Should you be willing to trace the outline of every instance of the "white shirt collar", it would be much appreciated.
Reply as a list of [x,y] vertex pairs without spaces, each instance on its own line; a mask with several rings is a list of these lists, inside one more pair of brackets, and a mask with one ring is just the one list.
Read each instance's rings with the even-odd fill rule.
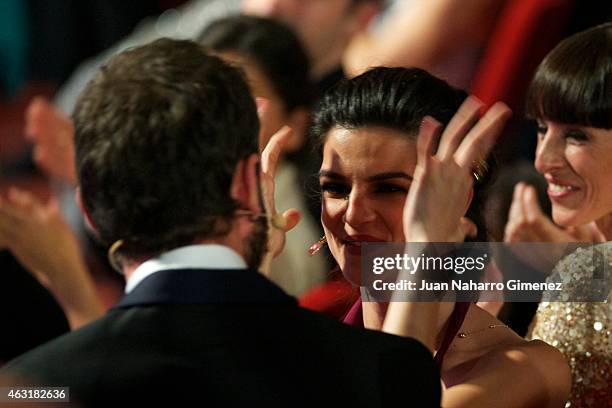
[[239,254],[229,247],[215,244],[207,244],[205,245],[192,245],[177,248],[150,259],[138,266],[127,280],[125,288],[126,294],[133,290],[139,283],[149,276],[159,271],[173,269],[243,269],[247,268],[246,262]]

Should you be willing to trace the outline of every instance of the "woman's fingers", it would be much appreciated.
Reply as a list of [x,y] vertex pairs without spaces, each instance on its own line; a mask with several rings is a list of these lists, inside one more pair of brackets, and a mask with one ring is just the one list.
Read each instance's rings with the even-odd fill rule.
[[526,217],[527,222],[531,224],[536,223],[546,217],[541,210],[539,202],[537,196],[537,191],[533,186],[529,185],[524,185],[523,189],[522,198],[523,210]]
[[296,209],[292,208],[285,211],[282,215],[285,220],[286,220],[286,224],[284,227],[284,232],[288,232],[297,226],[301,218],[301,213]]
[[465,136],[475,124],[480,116],[480,111],[484,105],[479,99],[474,96],[469,96],[463,103],[446,128],[441,138],[439,147],[436,155],[442,160],[444,160],[452,157]]
[[525,217],[523,207],[522,197],[525,184],[520,182],[515,185],[513,195],[512,202],[509,210],[507,223],[504,232],[504,242],[513,242],[520,241],[519,237],[525,222]]
[[478,160],[482,160],[487,157],[494,144],[496,139],[501,133],[506,122],[510,117],[512,113],[505,103],[497,102],[486,113],[470,131],[467,136],[463,139],[456,151],[454,157],[458,164],[462,167],[473,167],[473,163]]
[[32,141],[36,141],[40,135],[41,122],[40,118],[44,113],[48,105],[48,100],[44,97],[38,96],[34,97],[26,109],[25,114],[25,134],[26,138]]
[[27,222],[30,217],[27,211],[26,211],[18,205],[17,205],[9,199],[10,200],[3,200],[0,204],[0,216],[7,220],[15,225]]
[[427,162],[426,160],[434,154],[442,126],[440,123],[430,116],[426,116],[422,122],[417,140],[417,164],[424,166]]
[[262,172],[271,176],[274,177],[280,155],[284,147],[291,136],[292,128],[285,126],[274,134],[266,146],[261,156],[261,160]]
[[29,192],[12,187],[9,191],[9,199],[15,204],[20,207],[24,210],[29,211],[34,207],[40,207],[41,203],[31,194]]
[[525,185],[522,194],[522,206],[524,214],[525,222],[526,227],[535,235],[534,241],[541,242],[555,242],[559,241],[559,236],[563,232],[558,228],[542,213],[537,197],[537,193],[534,187],[529,185]]
[[476,237],[478,233],[478,229],[476,225],[473,221],[466,217],[461,217],[460,222],[460,231],[463,237],[463,238],[468,237],[474,238]]
[[0,241],[9,246],[14,243],[19,237],[21,230],[27,221],[28,217],[27,213],[25,213],[19,208],[7,202],[0,202]]
[[525,214],[525,222],[527,227],[532,233],[534,237],[532,240],[538,242],[556,242],[561,243],[575,241],[568,233],[554,224],[541,210],[537,197],[537,190],[532,186],[525,186],[522,197]]

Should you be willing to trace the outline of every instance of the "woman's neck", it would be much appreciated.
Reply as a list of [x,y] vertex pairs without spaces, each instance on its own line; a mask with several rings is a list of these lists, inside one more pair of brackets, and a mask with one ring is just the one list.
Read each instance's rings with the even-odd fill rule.
[[595,221],[595,223],[600,232],[604,235],[604,236],[607,242],[608,241],[612,240],[612,213],[611,213]]
[[[362,306],[363,313],[364,327],[373,330],[381,330],[388,306],[388,302],[363,301]],[[436,344],[439,344],[442,338],[444,328],[445,328],[449,318],[453,311],[455,304],[454,302],[441,302],[439,312],[438,319],[436,323],[436,334],[438,332]]]

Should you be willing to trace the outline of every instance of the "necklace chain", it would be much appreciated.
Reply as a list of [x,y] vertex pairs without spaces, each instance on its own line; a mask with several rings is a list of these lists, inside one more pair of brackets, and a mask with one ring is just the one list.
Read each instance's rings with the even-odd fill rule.
[[508,328],[508,326],[504,324],[492,324],[487,326],[487,327],[482,329],[469,332],[459,332],[456,337],[462,338],[466,338],[471,335],[474,334],[486,331],[486,330],[498,328],[503,327]]

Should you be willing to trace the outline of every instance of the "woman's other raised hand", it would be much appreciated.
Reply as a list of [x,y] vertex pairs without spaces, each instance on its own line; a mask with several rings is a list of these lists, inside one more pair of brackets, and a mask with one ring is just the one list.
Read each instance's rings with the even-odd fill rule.
[[474,170],[488,155],[511,113],[510,109],[503,103],[499,102],[492,106],[483,117],[479,119],[483,104],[476,97],[468,97],[442,133],[440,123],[428,116],[424,119],[417,139],[417,164],[414,175],[414,179],[406,200],[403,219],[406,242],[462,242],[466,236],[476,234],[475,225],[464,216],[471,202]]

